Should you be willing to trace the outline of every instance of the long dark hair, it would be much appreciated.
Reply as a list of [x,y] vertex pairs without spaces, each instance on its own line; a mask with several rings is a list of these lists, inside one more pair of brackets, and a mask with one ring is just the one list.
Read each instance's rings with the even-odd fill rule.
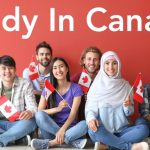
[[[68,71],[66,77],[67,81],[70,81],[70,77],[69,66],[65,59],[61,57],[56,57],[51,61],[50,68],[50,81],[51,83],[54,87],[56,89],[58,85],[57,79],[54,77],[53,72],[53,67],[55,62],[58,61],[58,60],[63,62],[68,69]],[[56,101],[55,96],[55,92],[53,92],[50,96],[48,100],[48,104],[50,105],[47,105],[51,108],[55,107],[55,103]]]

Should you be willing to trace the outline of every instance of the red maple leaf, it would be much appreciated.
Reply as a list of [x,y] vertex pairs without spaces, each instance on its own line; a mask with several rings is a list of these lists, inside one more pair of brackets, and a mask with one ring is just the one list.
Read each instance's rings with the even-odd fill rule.
[[29,69],[31,72],[34,72],[35,68],[35,66],[31,65],[30,64]]
[[82,78],[83,82],[83,83],[87,83],[88,81],[88,77],[86,76]]
[[11,108],[13,107],[9,106],[6,105],[4,109],[7,113],[11,113]]
[[142,86],[140,86],[140,87],[140,91],[142,94],[143,90]]

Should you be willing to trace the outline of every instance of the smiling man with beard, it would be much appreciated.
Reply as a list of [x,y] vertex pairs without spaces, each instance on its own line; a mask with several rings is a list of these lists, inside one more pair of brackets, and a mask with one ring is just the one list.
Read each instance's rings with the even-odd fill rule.
[[37,103],[39,103],[39,101],[41,94],[42,90],[44,87],[44,82],[45,80],[50,78],[50,73],[49,66],[52,59],[52,50],[51,46],[46,42],[44,41],[40,43],[36,46],[36,58],[39,63],[38,64],[36,67],[39,75],[39,78],[38,78],[34,80],[30,80],[29,75],[29,70],[28,68],[24,69],[23,73],[23,77],[26,78],[26,79],[31,81],[34,89],[34,95],[35,93]]
[[[92,46],[90,47],[89,47],[83,50],[83,51],[80,58],[80,64],[86,71],[90,77],[91,79],[91,81],[93,81],[95,77],[96,76],[100,66],[99,65],[102,54],[101,50],[99,48]],[[84,112],[86,99],[87,99],[87,92],[84,92],[84,96],[82,96],[82,98],[79,110],[79,115],[78,119],[80,120],[84,120],[85,118]],[[80,75],[81,77],[81,72],[75,74],[71,77],[71,81],[76,82],[74,83],[79,83]]]

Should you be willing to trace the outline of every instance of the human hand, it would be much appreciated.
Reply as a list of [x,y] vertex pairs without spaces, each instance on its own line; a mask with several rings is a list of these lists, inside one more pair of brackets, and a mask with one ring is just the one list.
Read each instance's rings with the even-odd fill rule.
[[150,115],[148,116],[145,117],[146,120],[150,121]]
[[32,112],[28,110],[21,112],[20,116],[19,114],[19,119],[22,120],[30,120],[28,119],[32,118]]
[[94,132],[98,131],[97,130],[97,127],[99,127],[99,123],[97,119],[92,119],[94,120],[89,121],[88,126],[88,128],[92,130]]
[[60,111],[64,108],[68,106],[68,102],[66,100],[62,100],[62,102],[61,100],[58,106],[59,111]]
[[56,139],[57,143],[61,145],[62,144],[64,143],[64,139],[65,131],[64,129],[60,128],[58,132],[56,134]]
[[123,105],[126,107],[133,105],[132,104],[130,99],[129,96],[124,100]]

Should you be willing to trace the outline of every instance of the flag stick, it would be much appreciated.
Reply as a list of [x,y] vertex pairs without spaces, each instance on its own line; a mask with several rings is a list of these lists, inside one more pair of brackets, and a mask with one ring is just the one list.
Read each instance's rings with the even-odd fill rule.
[[128,98],[129,96],[130,95],[132,91],[134,86],[132,86],[127,96]]
[[[64,100],[64,99],[59,93],[56,89],[55,90],[60,97]],[[71,109],[70,105],[68,103],[68,107]]]

